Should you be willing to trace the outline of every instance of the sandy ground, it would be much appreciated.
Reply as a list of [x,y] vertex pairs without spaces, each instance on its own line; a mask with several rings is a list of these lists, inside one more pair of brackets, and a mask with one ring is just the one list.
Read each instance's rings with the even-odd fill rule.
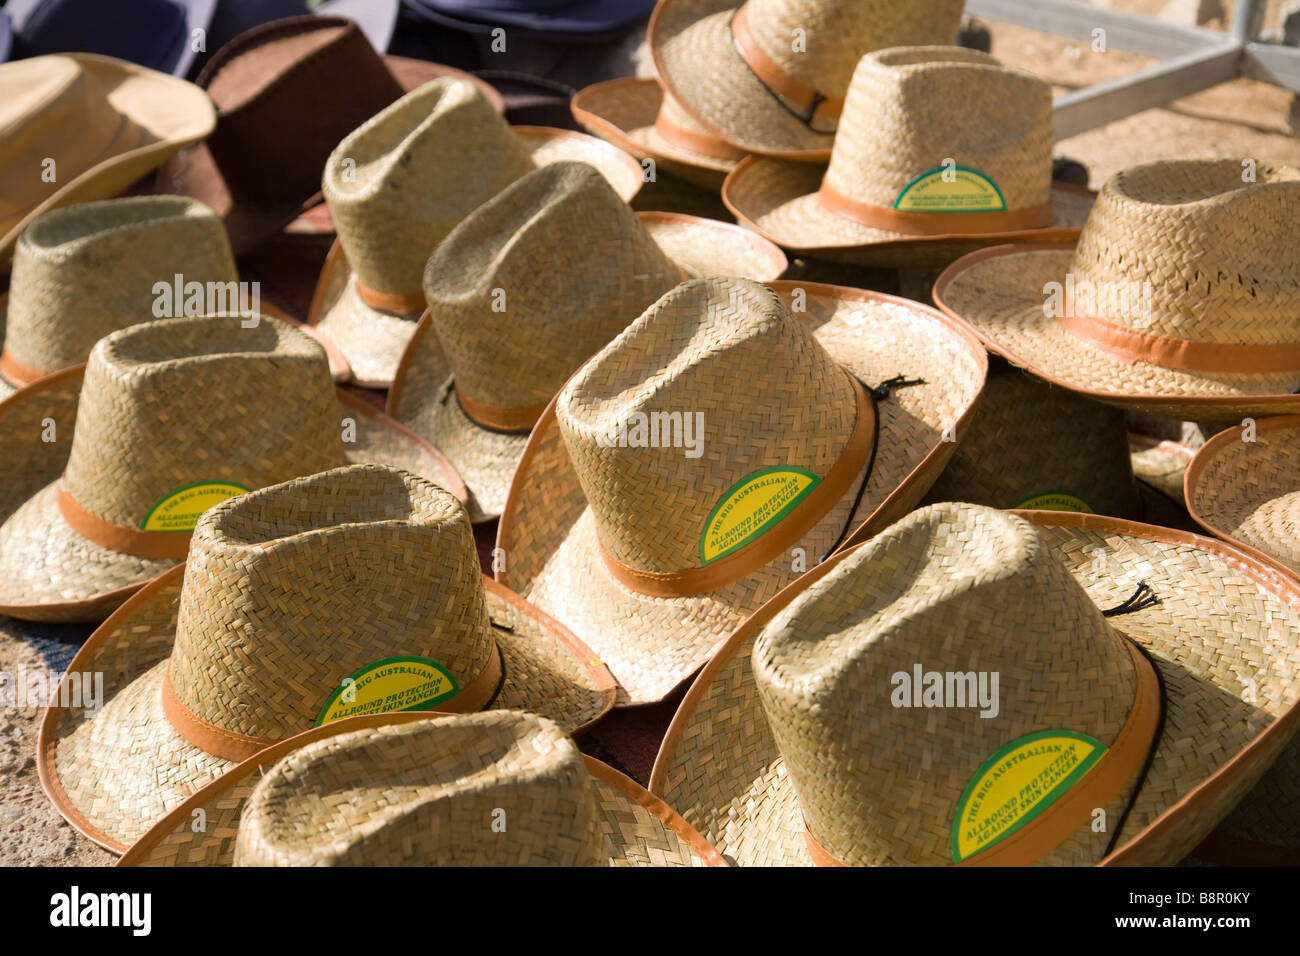
[[[1251,80],[1238,80],[1058,143],[1059,153],[1083,162],[1090,170],[1092,187],[1098,188],[1111,173],[1140,161],[1191,156],[1221,156],[1300,165],[1300,143],[1287,132],[1291,94]],[[42,707],[36,706],[0,707],[0,865],[89,865],[110,863],[114,858],[79,835],[53,810],[40,789],[33,758]],[[1051,80],[1059,93],[1141,69],[1151,62],[1119,51],[1096,53],[1081,45],[1025,29],[992,24],[993,55]],[[35,625],[0,617],[0,674],[15,675],[21,667],[60,672],[92,629],[85,625]],[[647,768],[654,747],[646,745],[648,727],[634,728],[640,752],[616,753],[612,733],[620,721],[609,720],[609,731],[583,747],[610,758],[622,757],[630,771]],[[794,273],[809,279],[843,280],[830,265],[796,263]],[[1164,5],[1158,0],[1127,0],[1112,5],[1151,14]],[[700,214],[722,215],[716,201],[694,197]],[[885,275],[867,285],[891,292]],[[1266,23],[1272,22],[1279,0],[1273,0]],[[666,725],[668,710],[659,718]]]

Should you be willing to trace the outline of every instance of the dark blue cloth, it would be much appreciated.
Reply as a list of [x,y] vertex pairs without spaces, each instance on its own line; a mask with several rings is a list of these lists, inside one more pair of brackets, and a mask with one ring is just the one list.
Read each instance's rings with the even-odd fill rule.
[[495,27],[513,28],[528,36],[560,42],[576,42],[611,38],[642,20],[654,6],[654,0],[402,0],[408,9],[445,25],[478,33],[488,33]]

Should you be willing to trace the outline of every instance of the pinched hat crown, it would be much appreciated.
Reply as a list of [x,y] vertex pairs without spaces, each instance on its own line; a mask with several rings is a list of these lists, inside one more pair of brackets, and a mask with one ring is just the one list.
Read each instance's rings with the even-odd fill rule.
[[546,404],[577,368],[686,275],[657,245],[638,218],[596,169],[582,162],[560,161],[535,170],[483,205],[451,232],[432,254],[424,273],[424,289],[437,338],[453,370],[458,393],[492,407],[519,408]]
[[232,499],[206,512],[195,527],[181,593],[175,639],[167,680],[182,710],[182,728],[196,717],[210,730],[270,741],[282,739],[318,723],[360,713],[422,708],[457,696],[490,668],[500,672],[473,535],[464,508],[454,496],[428,481],[388,466],[356,465],[294,480]]
[[466,79],[437,79],[402,97],[343,139],[327,160],[322,185],[344,252],[359,281],[376,292],[393,295],[420,294],[424,266],[431,251],[470,211],[534,168],[529,152],[481,92]]
[[85,372],[69,457],[61,489],[94,518],[131,529],[170,531],[166,516],[173,506],[187,512],[184,502],[203,485],[214,486],[227,495],[343,464],[346,460],[339,424],[339,406],[322,348],[287,322],[251,315],[166,319],[128,327],[101,339],[92,350]]
[[[1071,313],[1099,318],[1119,330],[1213,346],[1300,346],[1300,237],[1294,225],[1300,216],[1300,169],[1283,166],[1258,165],[1250,182],[1241,163],[1235,160],[1186,160],[1151,163],[1118,172],[1105,183],[1080,236],[1070,267]],[[1088,328],[1084,334],[1105,339],[1108,329]],[[1256,356],[1242,371],[1264,371]],[[1115,309],[1116,301],[1129,304]]]
[[351,732],[308,744],[276,764],[257,785],[244,810],[235,849],[235,865],[597,865],[606,863],[596,793],[579,751],[558,726],[544,718],[515,710],[451,716]]
[[1035,76],[1004,66],[988,54],[959,48],[922,46],[884,50],[864,56],[854,72],[823,187],[850,200],[885,209],[939,212],[1020,210],[1043,205],[1050,198],[1052,134],[1052,97],[1050,85]]
[[[978,505],[944,503],[919,509],[849,556],[780,612],[755,639],[752,660],[760,700],[791,777],[809,834],[832,858],[851,865],[944,864],[971,855],[1007,833],[1008,820],[1025,819],[1025,808],[1087,769],[1125,729],[1139,686],[1140,661],[1028,521]],[[1085,826],[1054,849],[1054,862],[1095,862],[1106,839]],[[1134,776],[1127,773],[1113,797],[1087,806],[1103,806],[1113,826]],[[1020,779],[1013,765],[1038,771]]]
[[[4,347],[8,358],[44,374],[84,362],[97,341],[112,332],[151,317],[176,315],[174,282],[221,283],[230,292],[239,277],[222,222],[211,209],[196,200],[175,196],[143,196],[72,205],[43,214],[22,232],[16,246],[8,305]],[[227,297],[237,309],[238,294]],[[159,283],[164,289],[160,311]]]
[[[684,282],[661,298],[576,374],[558,395],[556,418],[595,521],[601,545],[611,557],[637,572],[674,572],[698,568],[740,545],[744,539],[706,531],[721,507],[732,504],[737,514],[746,510],[743,492],[759,481],[781,481],[793,491],[810,491],[841,457],[857,425],[858,407],[854,382],[772,290],[749,280],[714,278]],[[729,529],[745,527],[728,519]]]

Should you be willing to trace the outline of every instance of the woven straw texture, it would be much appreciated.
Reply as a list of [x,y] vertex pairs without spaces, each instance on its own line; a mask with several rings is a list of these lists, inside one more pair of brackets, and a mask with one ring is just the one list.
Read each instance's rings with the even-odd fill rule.
[[[183,80],[111,57],[78,54],[34,57],[0,65],[0,128],[6,131],[0,146],[0,262],[9,258],[19,234],[38,216],[58,206],[113,197],[186,145],[211,134],[216,123],[215,109],[203,91]],[[45,169],[44,160],[55,160],[56,179],[51,183],[32,172]]]
[[737,227],[691,217],[634,213],[595,169],[583,163],[559,162],[532,172],[469,215],[434,252],[425,268],[424,292],[429,311],[402,361],[389,402],[390,411],[440,448],[455,464],[471,489],[470,512],[476,522],[498,517],[527,435],[483,426],[466,413],[450,388],[474,402],[507,410],[545,406],[576,369],[665,293],[690,275],[739,275],[761,280],[775,279],[785,267],[785,258],[773,245]]
[[[1141,482],[1155,489],[1160,493],[1185,508],[1184,489],[1184,476],[1195,452],[1185,445],[1174,441],[1154,439],[1148,436],[1130,433],[1129,437],[1131,466],[1135,477]],[[1148,519],[1148,523],[1162,524]]]
[[990,348],[1047,379],[1126,408],[1199,421],[1230,421],[1249,414],[1276,414],[1300,409],[1300,399],[1290,393],[1300,385],[1300,369],[1279,373],[1206,372],[1124,361],[1067,332],[1055,318],[1045,316],[1045,286],[1051,282],[1091,283],[1098,291],[1150,287],[1150,306],[1123,308],[1099,318],[1123,329],[1190,342],[1256,346],[1300,341],[1300,238],[1292,226],[1300,210],[1300,169],[1260,165],[1255,183],[1243,184],[1240,164],[1226,159],[1154,162],[1119,172],[1103,188],[1076,246],[1024,251],[1009,247],[978,253],[954,264],[935,286],[935,304],[970,324]]
[[162,709],[163,680],[189,712],[224,732],[279,741],[311,727],[347,676],[393,656],[417,656],[436,661],[464,688],[501,654],[504,683],[492,705],[531,710],[574,730],[598,718],[612,702],[612,681],[587,648],[496,584],[486,591],[466,513],[455,497],[422,478],[385,466],[357,465],[295,480],[230,500],[206,512],[196,527],[182,581],[181,568],[153,583],[96,632],[78,657],[76,670],[105,671],[103,712],[93,716],[78,708],[50,708],[42,732],[41,758],[55,805],[94,839],[119,850],[197,789],[235,765],[205,750],[174,726]]
[[[168,319],[131,326],[103,338],[95,347],[81,378],[75,430],[57,416],[57,448],[67,449],[66,468],[21,500],[9,500],[0,525],[0,608],[19,617],[49,620],[99,620],[132,590],[178,562],[171,559],[146,558],[106,548],[77,533],[62,517],[57,500],[59,484],[89,513],[114,524],[136,529],[155,504],[176,490],[197,482],[230,481],[252,489],[358,460],[384,462],[407,468],[463,494],[463,485],[449,464],[432,447],[374,410],[339,401],[320,346],[285,322],[261,316],[254,328],[244,328],[244,316]],[[32,456],[44,455],[41,422],[52,407],[39,382],[0,405],[0,423],[15,422],[13,434]]]
[[[632,781],[590,758],[583,757],[557,726],[543,718],[517,711],[435,718],[406,714],[351,719],[304,733],[254,758],[171,813],[128,851],[119,865],[172,866],[217,865],[240,865],[522,865],[681,866],[724,865],[718,855],[674,813]],[[191,827],[193,810],[203,808],[207,826],[197,833]]]
[[[177,273],[186,281],[232,283],[239,279],[224,229],[213,211],[197,201],[171,196],[149,196],[80,204],[43,214],[22,233],[16,247],[8,301],[0,307],[5,350],[21,363],[48,373],[85,362],[95,342],[109,333],[154,316],[155,283],[164,282],[171,286]],[[15,391],[0,377],[0,398]],[[232,308],[238,308],[238,294],[232,297]]]
[[[649,28],[648,40],[660,81],[698,121],[739,147],[757,153],[825,154],[831,147],[834,123],[818,121],[816,130],[804,124],[782,101],[763,85],[739,55],[729,27],[738,4],[731,0],[660,0]],[[844,98],[859,57],[873,50],[898,46],[950,43],[956,34],[962,8],[961,0],[931,0],[903,5],[882,0],[751,0],[744,4],[750,32],[762,51],[784,72],[829,97]]]
[[[1295,728],[1293,709],[1300,695],[1294,632],[1300,621],[1295,584],[1194,537],[1102,518],[1022,511],[1033,523],[977,505],[938,503],[913,514],[843,559],[816,583],[792,588],[762,614],[762,626],[741,630],[688,694],[660,754],[651,783],[735,865],[808,865],[803,820],[828,852],[851,864],[950,864],[949,840],[956,801],[983,761],[1012,739],[1042,729],[1067,729],[1112,741],[1131,708],[1135,672],[1119,632],[1142,644],[1155,658],[1167,691],[1164,735],[1120,837],[1117,861],[1169,865],[1182,858],[1257,780]],[[890,674],[919,663],[930,669],[999,671],[1001,707],[987,720],[970,708],[910,709],[889,706]],[[1097,863],[1110,837],[1085,826],[1040,862],[1061,865]],[[1141,580],[1151,584],[1161,603],[1107,622],[1098,611],[1121,603]],[[1166,813],[1250,745],[1251,754],[1173,813]],[[1129,794],[1122,793],[1104,809],[1113,822]]]
[[387,388],[421,309],[405,315],[380,310],[364,301],[356,283],[383,294],[419,297],[426,260],[435,248],[467,214],[536,167],[565,160],[584,161],[600,170],[628,200],[641,184],[641,170],[632,157],[592,137],[535,128],[513,130],[472,83],[459,79],[436,80],[405,96],[362,125],[339,144],[326,164],[322,190],[336,225],[342,254],[331,258],[321,276],[309,320],[336,344],[349,362],[358,384]]
[[[659,701],[703,663],[740,620],[818,559],[847,526],[881,526],[913,508],[955,447],[941,438],[947,428],[959,439],[984,383],[985,356],[922,306],[836,287],[781,283],[782,301],[760,286],[740,280],[720,279],[689,282],[659,301],[586,366],[557,398],[555,418],[543,417],[515,477],[497,538],[508,564],[501,578],[570,627],[600,654],[620,683],[619,705]],[[927,384],[900,390],[880,407],[880,439],[870,483],[856,512],[849,514],[862,475],[788,554],[727,585],[692,597],[653,597],[633,591],[613,577],[600,550],[637,569],[667,571],[699,567],[699,537],[710,510],[739,479],[764,466],[797,464],[823,475],[845,444],[855,421],[852,390],[838,362],[871,385],[901,374]],[[595,438],[601,425],[640,410],[704,414],[701,456],[687,459],[680,448],[599,447]],[[803,290],[803,322],[787,310],[797,288]]]
[[[1005,66],[983,52],[950,47],[909,47],[868,54],[856,67],[828,165],[796,164],[758,157],[746,161],[728,177],[722,196],[737,217],[780,245],[838,259],[892,265],[949,262],[962,253],[1006,238],[1073,238],[1086,220],[1092,195],[1052,186],[1052,105],[1050,85],[1036,77]],[[866,226],[827,209],[817,191],[823,183],[850,199],[888,210],[915,179],[949,161],[987,175],[997,185],[1009,212],[1053,202],[1056,217],[1048,227],[941,240]]]
[[[688,113],[652,78],[622,77],[591,85],[579,91],[572,99],[571,108],[575,118],[592,134],[606,140],[640,160],[652,159],[658,169],[680,177],[703,188],[715,191],[720,188],[724,178],[744,153],[719,140]],[[666,138],[654,125],[661,115],[665,122],[690,134],[714,140],[707,154]]]

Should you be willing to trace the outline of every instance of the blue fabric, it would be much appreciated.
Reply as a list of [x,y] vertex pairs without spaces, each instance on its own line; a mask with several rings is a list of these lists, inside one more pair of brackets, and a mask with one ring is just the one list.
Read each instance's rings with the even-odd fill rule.
[[6,9],[13,21],[15,37],[14,55],[24,57],[67,52],[91,53],[111,56],[175,75],[185,75],[195,56],[189,42],[191,29],[208,27],[216,0],[114,0],[110,3],[99,0],[11,0]]
[[496,26],[521,28],[542,37],[566,35],[577,37],[587,34],[612,33],[636,23],[648,15],[654,4],[654,0],[403,0],[407,7],[438,22],[478,32],[486,32]]

